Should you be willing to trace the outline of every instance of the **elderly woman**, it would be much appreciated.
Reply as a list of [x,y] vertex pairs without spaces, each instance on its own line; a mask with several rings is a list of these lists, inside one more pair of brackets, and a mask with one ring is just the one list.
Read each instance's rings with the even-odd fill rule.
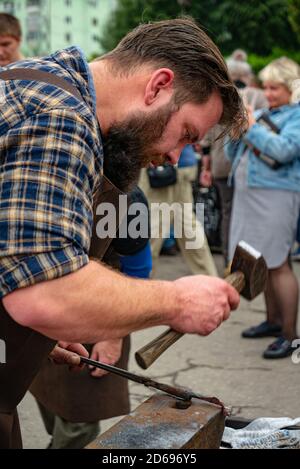
[[272,62],[261,71],[260,76],[264,86],[265,95],[270,108],[254,112],[249,108],[249,129],[241,141],[227,143],[226,150],[227,155],[232,162],[232,169],[230,181],[234,180],[234,198],[230,232],[229,252],[231,259],[238,241],[244,240],[262,253],[266,260],[269,271],[268,285],[265,294],[267,313],[267,320],[262,323],[243,332],[242,337],[251,338],[273,336],[278,338],[264,351],[263,358],[282,358],[291,355],[293,351],[293,339],[297,337],[296,330],[298,299],[298,283],[289,263],[289,253],[295,239],[300,205],[300,105],[290,103],[292,92],[300,81],[300,67],[290,59],[283,57]]

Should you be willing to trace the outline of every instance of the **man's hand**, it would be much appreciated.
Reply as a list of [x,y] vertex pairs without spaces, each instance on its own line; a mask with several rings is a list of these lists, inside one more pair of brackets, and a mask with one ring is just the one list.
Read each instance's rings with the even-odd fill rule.
[[79,354],[85,357],[89,356],[88,352],[82,344],[76,343],[60,342],[57,344],[49,355],[49,357],[55,364],[62,365],[69,365],[71,370],[79,370],[84,366],[80,364],[80,359]]
[[[90,358],[94,360],[100,361],[106,364],[111,365],[115,365],[120,358],[122,349],[123,339],[114,339],[112,340],[104,341],[96,343],[93,348]],[[94,377],[99,378],[109,373],[107,371],[96,368],[90,367],[92,370],[90,374]]]
[[206,336],[212,332],[224,321],[228,319],[230,315],[230,311],[236,309],[239,304],[239,294],[235,289],[223,280],[213,277],[209,277],[197,275],[188,277],[181,278],[175,281],[178,301],[181,310],[179,314],[171,320],[170,326],[179,332],[188,333],[195,333]]

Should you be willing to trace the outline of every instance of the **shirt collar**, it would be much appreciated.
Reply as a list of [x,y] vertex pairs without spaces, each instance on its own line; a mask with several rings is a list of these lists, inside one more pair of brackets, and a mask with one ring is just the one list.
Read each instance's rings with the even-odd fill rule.
[[81,93],[83,97],[91,107],[95,116],[96,116],[96,93],[92,75],[87,61],[83,51],[82,51],[80,47],[75,46],[71,46],[71,47],[61,50],[53,54],[51,57],[53,59],[68,71],[76,81],[79,85]]

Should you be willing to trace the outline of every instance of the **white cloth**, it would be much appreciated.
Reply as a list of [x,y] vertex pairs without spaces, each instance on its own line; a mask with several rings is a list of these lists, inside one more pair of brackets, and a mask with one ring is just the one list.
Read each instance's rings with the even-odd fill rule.
[[[224,443],[230,444],[232,448],[238,449],[293,449],[300,449],[300,422],[300,418],[293,419],[289,418],[258,418],[242,429],[236,429],[225,427],[224,433],[222,439]],[[299,425],[299,429],[290,429],[287,427],[293,427]]]

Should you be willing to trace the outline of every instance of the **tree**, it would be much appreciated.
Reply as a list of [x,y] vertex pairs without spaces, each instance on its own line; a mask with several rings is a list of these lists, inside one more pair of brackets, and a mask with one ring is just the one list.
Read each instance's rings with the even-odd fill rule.
[[275,46],[286,49],[296,49],[298,41],[294,33],[288,20],[288,0],[266,0],[263,2],[260,0],[240,1],[226,0],[221,2],[219,7],[214,13],[214,26],[218,32],[217,41],[223,52],[228,53],[232,50],[238,47],[263,55],[269,54]]
[[[296,34],[292,28],[291,23],[299,28],[300,21],[297,16],[299,12],[299,0],[245,0],[187,0],[119,0],[118,6],[112,15],[106,27],[101,42],[105,50],[111,50],[127,32],[142,22],[178,17],[181,13],[193,16],[219,46],[224,54],[228,54],[237,47],[260,54],[269,54],[275,46],[287,49],[296,49],[299,44]],[[290,17],[291,24],[287,18]]]
[[297,36],[299,42],[300,44],[300,0],[288,0],[289,14],[289,20],[293,29]]
[[146,22],[165,19],[178,16],[182,9],[176,0],[153,0],[149,1],[145,0],[119,0],[117,8],[112,14],[109,21],[106,26],[101,41],[102,47],[107,51],[113,49],[124,35],[139,24]]

